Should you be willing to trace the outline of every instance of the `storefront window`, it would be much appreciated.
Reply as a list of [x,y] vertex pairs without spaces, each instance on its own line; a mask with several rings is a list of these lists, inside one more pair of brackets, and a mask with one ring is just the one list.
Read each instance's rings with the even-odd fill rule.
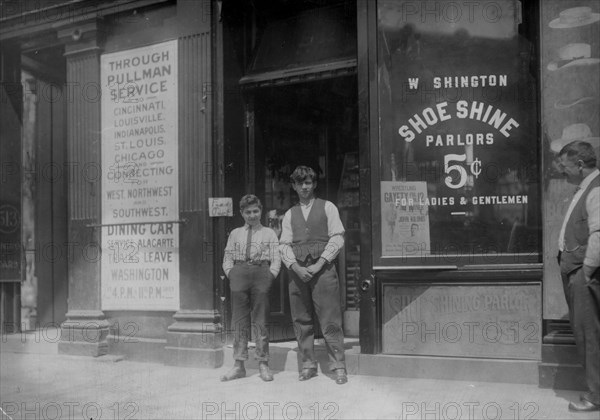
[[540,247],[540,206],[536,104],[535,54],[531,42],[519,34],[521,24],[519,2],[508,0],[487,2],[415,1],[379,0],[378,5],[378,72],[380,209],[373,213],[381,218],[376,233],[380,266],[433,265],[453,265],[538,262]]
[[559,268],[555,257],[558,252],[557,239],[576,187],[568,182],[557,166],[556,154],[565,144],[575,140],[582,140],[596,146],[596,155],[600,156],[598,136],[600,132],[600,79],[599,75],[600,55],[600,2],[591,0],[572,3],[559,0],[544,0],[540,5],[540,73],[542,152],[544,167],[543,175],[544,241],[544,319],[561,319],[567,314],[568,308],[563,296],[563,284]]

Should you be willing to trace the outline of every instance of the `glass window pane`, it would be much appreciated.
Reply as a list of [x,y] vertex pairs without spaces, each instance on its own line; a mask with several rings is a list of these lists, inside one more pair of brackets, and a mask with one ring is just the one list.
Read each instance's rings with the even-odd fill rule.
[[534,53],[531,43],[519,35],[518,13],[514,1],[479,2],[413,1],[387,0],[378,2],[378,92],[380,124],[381,258],[418,258],[421,262],[439,264],[443,259],[465,263],[524,262],[522,255],[538,254],[540,247],[540,234],[535,67],[532,63]]

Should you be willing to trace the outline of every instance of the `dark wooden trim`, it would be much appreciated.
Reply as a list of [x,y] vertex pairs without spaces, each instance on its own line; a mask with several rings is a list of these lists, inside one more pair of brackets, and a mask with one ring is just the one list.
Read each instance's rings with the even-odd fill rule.
[[256,151],[256,147],[255,132],[259,129],[256,127],[255,110],[255,99],[254,95],[249,95],[246,103],[244,120],[246,136],[245,164],[246,188],[246,193],[251,193],[256,191],[256,184],[257,170],[262,169],[263,168],[256,168],[256,159],[255,155]]
[[239,83],[246,88],[279,85],[286,85],[294,83],[300,83],[343,76],[356,73],[357,60],[353,58],[343,60],[338,60],[326,63],[291,69],[286,69],[262,73],[246,75],[240,79]]
[[398,281],[407,282],[413,281],[433,283],[442,281],[446,284],[474,284],[480,282],[499,282],[517,285],[527,282],[541,282],[543,274],[541,268],[524,268],[520,269],[508,269],[504,270],[498,269],[447,270],[423,270],[395,271],[377,272],[377,276],[380,282]]
[[0,282],[0,335],[13,334],[21,331],[21,282]]
[[[6,226],[3,221],[0,225],[0,234],[2,238],[2,261],[10,264],[5,268],[0,268],[0,331],[4,331],[7,322],[14,323],[15,333],[20,327],[20,287],[24,276],[22,232],[22,208],[21,191],[24,175],[22,157],[23,85],[21,81],[21,56],[18,46],[3,42],[0,51],[0,128],[2,137],[0,141],[0,153],[2,161],[2,168],[0,194],[0,207],[8,206],[8,211],[12,215],[10,219],[16,221],[16,226],[11,224]],[[18,306],[13,307],[13,303]]]
[[[220,8],[214,6],[212,14],[213,64],[212,62],[213,79],[212,100],[214,112],[213,116],[213,157],[212,174],[213,190],[216,197],[225,197],[225,179],[224,172],[225,152],[224,148],[225,136],[225,106],[224,102],[225,98],[224,51],[225,47],[223,31],[223,22],[220,18]],[[226,235],[225,218],[219,217],[213,220],[213,232],[214,254],[213,263],[216,282],[214,289],[215,306],[218,310],[222,327],[224,327],[227,321],[226,311],[227,307],[225,300],[226,289],[225,284],[226,279],[221,267],[221,263],[226,242]]]
[[[379,246],[374,250],[375,256],[375,266],[392,267],[396,266],[399,268],[409,266],[419,267],[424,270],[430,267],[434,269],[439,266],[443,266],[468,269],[479,266],[492,267],[496,266],[500,267],[505,266],[536,266],[541,264],[542,253],[504,253],[474,254],[436,254],[417,256],[385,257],[381,257],[381,228],[376,220],[374,223],[374,236]],[[380,208],[379,203],[374,203],[374,214],[380,214]]]
[[358,129],[360,177],[360,212],[361,230],[360,283],[360,313],[359,330],[361,353],[373,354],[379,352],[381,342],[378,337],[377,306],[378,302],[376,288],[375,279],[372,275],[372,223],[371,204],[373,200],[373,183],[378,174],[377,164],[373,165],[373,159],[378,156],[377,137],[376,82],[375,76],[376,72],[376,34],[375,30],[376,18],[376,2],[365,0],[357,0],[357,57],[358,89]]

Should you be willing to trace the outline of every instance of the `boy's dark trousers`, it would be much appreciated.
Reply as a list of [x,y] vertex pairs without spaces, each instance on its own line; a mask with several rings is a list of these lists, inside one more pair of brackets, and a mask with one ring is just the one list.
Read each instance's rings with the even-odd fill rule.
[[244,361],[248,359],[248,342],[254,334],[256,342],[255,357],[257,361],[269,361],[269,337],[266,325],[270,311],[269,300],[269,291],[273,280],[273,276],[269,269],[269,262],[258,263],[236,262],[229,274],[232,304],[232,321],[234,329],[234,360]]
[[[302,368],[317,368],[317,363],[314,353],[314,324],[313,313],[315,313],[319,321],[328,352],[330,364],[330,370],[345,368],[344,339],[342,327],[342,318],[340,302],[339,281],[334,263],[328,263],[308,282],[303,282],[292,269],[288,270],[290,278],[289,290],[291,313],[302,362]],[[305,262],[297,262],[301,266],[306,267],[316,262],[309,257]]]

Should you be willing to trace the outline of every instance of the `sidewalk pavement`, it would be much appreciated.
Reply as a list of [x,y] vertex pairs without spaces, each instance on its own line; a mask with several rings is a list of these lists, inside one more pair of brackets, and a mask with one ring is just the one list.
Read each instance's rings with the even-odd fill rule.
[[262,382],[255,368],[249,368],[247,378],[223,383],[218,378],[234,364],[229,355],[221,369],[207,369],[174,367],[156,363],[133,362],[111,355],[96,358],[43,353],[20,353],[5,345],[0,347],[0,419],[215,419],[414,419],[418,420],[451,419],[600,419],[600,413],[570,413],[567,408],[569,401],[578,398],[579,392],[541,389],[534,385],[383,377],[350,375],[348,384],[336,385],[332,376],[320,371],[318,377],[299,383],[297,372],[290,370],[274,371],[274,382]]

